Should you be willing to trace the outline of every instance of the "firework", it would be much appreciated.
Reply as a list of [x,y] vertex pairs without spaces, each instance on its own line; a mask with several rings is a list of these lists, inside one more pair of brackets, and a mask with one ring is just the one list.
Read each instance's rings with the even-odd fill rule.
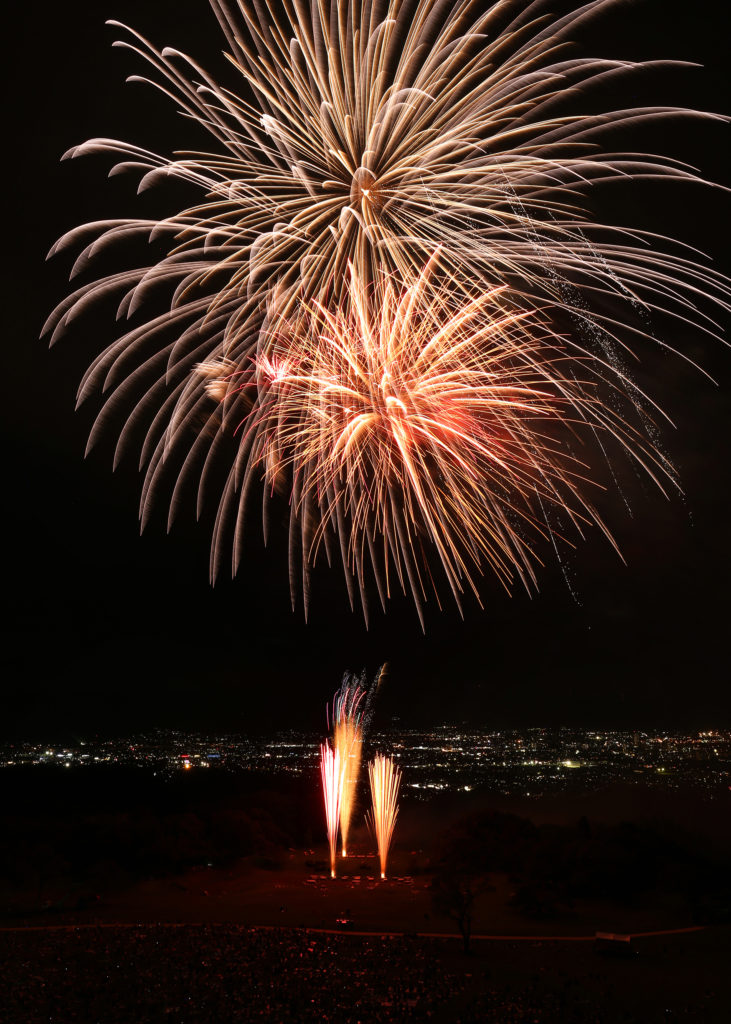
[[336,863],[337,843],[341,796],[342,776],[339,752],[331,747],[327,742],[320,746],[320,765],[330,856],[331,877],[336,878]]
[[[137,33],[113,22],[129,34],[121,44],[149,63],[152,80],[212,137],[217,152],[167,157],[112,139],[94,139],[68,152],[72,156],[108,150],[125,158],[115,169],[143,172],[142,188],[174,176],[191,184],[203,200],[179,214],[159,221],[109,221],[80,228],[61,243],[101,230],[101,237],[82,253],[81,265],[108,243],[136,232],[174,239],[171,258],[138,273],[139,283],[123,306],[138,306],[146,290],[167,279],[177,281],[176,320],[187,315],[230,350],[250,344],[252,311],[276,289],[278,312],[287,317],[304,296],[347,296],[346,261],[358,262],[367,276],[381,268],[412,276],[438,246],[445,271],[495,281],[515,277],[567,305],[558,277],[575,270],[586,289],[621,294],[644,285],[671,303],[709,277],[694,265],[636,244],[641,232],[619,230],[611,243],[589,242],[594,226],[581,209],[581,194],[594,183],[627,176],[702,181],[688,166],[653,154],[606,152],[603,137],[625,123],[635,127],[656,119],[718,116],[672,107],[640,107],[594,114],[561,112],[566,98],[646,69],[678,64],[672,61],[633,62],[571,57],[571,33],[620,0],[595,0],[554,21],[545,0],[506,0],[486,6],[483,0],[389,0],[383,3],[284,2],[282,15],[241,0],[210,0],[230,45],[229,59],[240,76],[240,94],[221,87],[191,58],[167,47],[161,51]],[[137,284],[133,274],[104,282],[104,289]],[[209,284],[214,294],[190,296]]]
[[363,742],[370,725],[373,702],[386,668],[384,664],[370,687],[365,670],[358,676],[349,672],[345,673],[340,687],[333,700],[332,720],[334,749],[339,751],[342,780],[340,810],[340,828],[342,844],[342,856],[347,858],[347,841],[357,794],[357,785],[360,773]]
[[275,355],[254,367],[259,398],[251,416],[249,468],[261,465],[272,489],[281,479],[295,479],[294,512],[302,524],[303,567],[313,563],[329,529],[340,538],[343,559],[366,606],[367,574],[371,571],[385,607],[393,582],[411,593],[420,615],[428,587],[438,588],[430,564],[439,564],[458,604],[467,585],[480,600],[475,578],[486,562],[508,587],[516,572],[527,586],[535,582],[527,529],[545,534],[545,515],[581,531],[590,522],[608,532],[585,494],[591,470],[572,453],[560,431],[616,443],[660,483],[673,479],[672,468],[631,423],[599,398],[602,388],[611,390],[614,372],[606,362],[569,344],[536,314],[517,308],[504,289],[464,288],[465,300],[455,305],[451,291],[439,291],[432,278],[435,259],[410,286],[400,291],[390,278],[368,289],[351,266],[351,304],[347,313],[316,304],[279,336]]
[[345,682],[336,695],[333,705],[333,745],[340,757],[341,791],[339,818],[343,857],[347,857],[347,844],[349,829],[355,801],[361,762],[363,737],[361,706],[366,692],[356,685]]
[[[634,73],[671,63],[579,59],[567,52],[572,32],[620,0],[594,0],[563,18],[548,14],[548,0],[503,0],[486,8],[483,0],[282,1],[281,14],[242,2],[211,0],[227,40],[238,88],[224,89],[192,59],[130,33],[123,44],[148,62],[154,83],[212,139],[212,151],[163,156],[111,139],[94,139],[69,153],[121,152],[120,170],[142,172],[141,188],[174,176],[198,193],[190,208],[158,220],[107,220],[75,229],[54,248],[85,242],[76,271],[117,242],[149,238],[167,247],[158,262],[80,286],[47,322],[54,340],[90,304],[118,296],[120,318],[138,313],[150,293],[169,295],[169,310],[128,330],[93,362],[79,389],[79,402],[101,389],[108,395],[90,436],[90,447],[127,408],[115,459],[142,436],[141,462],[146,468],[140,514],[144,526],[154,501],[172,479],[171,522],[187,484],[196,479],[199,513],[220,460],[230,469],[220,498],[210,569],[215,577],[233,540],[232,571],[238,571],[247,503],[263,478],[264,503],[281,494],[289,503],[291,560],[300,561],[304,604],[309,600],[309,568],[321,545],[341,552],[352,603],[371,563],[384,602],[394,575],[420,606],[431,584],[429,562],[435,558],[457,600],[485,563],[504,580],[534,581],[521,519],[560,536],[546,507],[565,507],[566,468],[556,469],[551,441],[536,437],[521,451],[527,419],[568,409],[592,429],[617,431],[616,419],[594,399],[576,397],[572,377],[601,376],[616,399],[624,396],[645,415],[652,405],[631,386],[620,357],[633,340],[652,337],[651,313],[714,334],[706,300],[726,304],[728,284],[693,252],[655,234],[594,224],[582,205],[585,190],[624,178],[703,183],[692,167],[652,154],[607,151],[604,139],[660,120],[716,117],[671,106],[575,113],[571,106]],[[432,296],[422,303],[434,332],[430,340],[419,327],[419,372],[435,363],[438,337],[452,354],[429,392],[416,368],[398,396],[383,376],[367,384],[360,373],[378,357],[388,370],[393,356],[384,345],[382,307],[390,333],[416,320],[402,297],[428,285]],[[569,324],[571,339],[560,345],[561,383],[555,390],[556,360],[537,369],[526,327],[538,317]],[[503,386],[521,393],[492,434],[480,412],[493,366]],[[486,318],[470,327],[488,348],[480,357],[464,336],[459,308]],[[623,443],[647,461],[645,442],[623,433]],[[430,411],[418,417],[411,400],[416,394]],[[582,507],[575,474],[567,488]],[[462,346],[467,354],[463,370],[454,366]],[[320,452],[317,437],[340,446]],[[572,510],[574,522],[596,517]]]
[[372,810],[367,820],[376,837],[380,862],[381,878],[385,880],[388,855],[398,812],[398,794],[401,776],[401,772],[390,756],[377,754],[373,761],[369,762],[369,772],[372,800]]

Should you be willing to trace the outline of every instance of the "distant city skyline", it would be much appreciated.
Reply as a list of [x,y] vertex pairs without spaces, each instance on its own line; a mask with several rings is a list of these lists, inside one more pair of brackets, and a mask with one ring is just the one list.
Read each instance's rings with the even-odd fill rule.
[[[470,792],[481,787],[501,796],[540,796],[562,792],[590,791],[617,784],[629,784],[661,790],[690,789],[706,800],[726,796],[731,788],[731,731],[677,732],[630,730],[533,729],[486,731],[445,725],[428,730],[405,730],[397,728],[372,733],[366,740],[366,749],[390,752],[403,772],[402,795],[423,800],[440,792]],[[267,736],[208,735],[161,730],[114,740],[89,739],[72,745],[0,744],[0,770],[30,766],[91,769],[112,765],[142,768],[168,778],[187,771],[259,772],[318,775],[321,733],[288,730]]]

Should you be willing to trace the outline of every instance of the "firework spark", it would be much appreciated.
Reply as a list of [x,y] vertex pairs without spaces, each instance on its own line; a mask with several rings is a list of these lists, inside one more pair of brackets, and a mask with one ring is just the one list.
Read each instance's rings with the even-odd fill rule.
[[363,743],[370,726],[373,710],[373,702],[386,671],[385,663],[370,686],[364,669],[359,676],[349,672],[344,673],[341,685],[334,698],[332,712],[333,746],[339,753],[342,779],[340,813],[340,828],[342,843],[342,856],[347,858],[347,841],[357,795],[357,786],[360,774]]
[[[173,478],[171,522],[188,482],[197,480],[199,514],[219,459],[232,460],[220,498],[211,573],[218,574],[233,533],[233,571],[238,570],[246,505],[254,484],[265,478],[264,501],[282,492],[292,508],[289,549],[302,558],[305,606],[309,596],[309,565],[321,542],[329,549],[339,543],[351,593],[362,590],[365,562],[372,561],[382,598],[390,591],[384,562],[391,560],[400,584],[424,601],[424,550],[432,548],[457,600],[477,565],[533,582],[526,540],[520,534],[523,505],[563,504],[555,498],[567,471],[551,468],[550,442],[533,438],[535,447],[519,451],[526,417],[511,431],[503,421],[494,435],[475,411],[494,364],[506,387],[522,387],[526,405],[558,416],[567,396],[553,391],[556,362],[539,369],[525,356],[529,318],[571,323],[572,341],[562,345],[562,386],[569,390],[567,406],[597,429],[606,416],[596,402],[575,398],[571,376],[583,377],[585,356],[614,392],[645,410],[651,405],[631,387],[619,354],[651,336],[649,317],[657,310],[683,326],[714,333],[708,300],[727,308],[728,284],[695,253],[655,234],[594,223],[583,207],[586,189],[629,178],[703,183],[693,167],[650,153],[608,151],[604,140],[660,120],[713,119],[716,115],[659,106],[575,113],[571,103],[593,102],[620,79],[674,63],[577,59],[568,52],[572,33],[620,0],[593,0],[563,18],[548,14],[548,0],[282,0],[282,14],[239,0],[210,0],[227,39],[235,77],[234,90],[221,87],[191,59],[130,32],[123,45],[150,63],[152,81],[213,139],[214,152],[177,153],[172,159],[111,139],[93,139],[68,155],[101,152],[123,154],[115,169],[142,172],[141,188],[174,177],[197,191],[196,202],[180,213],[159,220],[107,220],[75,229],[53,251],[86,242],[74,270],[82,270],[113,243],[149,237],[167,246],[159,262],[85,284],[64,301],[46,324],[54,340],[92,303],[117,296],[120,316],[134,316],[148,297],[168,291],[170,310],[126,331],[90,366],[79,390],[80,402],[99,389],[108,395],[90,436],[90,447],[127,407],[115,459],[142,436],[141,463],[147,468],[140,512],[143,525],[159,492]],[[428,309],[441,308],[440,340],[449,322],[455,359],[464,343],[468,356],[450,395],[449,374],[460,372],[447,357],[435,388],[417,387],[419,374],[397,395],[382,372],[365,385],[378,349],[379,371],[390,369],[389,347],[383,348],[381,300],[391,316],[431,263]],[[459,335],[459,308],[486,313],[490,329],[475,324],[488,353],[480,358]],[[513,355],[494,353],[492,331],[516,338]],[[420,370],[437,357],[418,327]],[[317,452],[317,435],[340,444],[327,455]],[[555,533],[548,513],[527,514]],[[308,465],[306,486],[294,471]]]
[[401,777],[401,772],[390,756],[377,754],[373,761],[369,762],[369,772],[372,800],[372,810],[368,817],[369,824],[376,837],[380,862],[381,878],[385,880],[388,856],[398,811],[398,795]]
[[[304,296],[347,295],[346,261],[357,262],[367,274],[381,268],[413,276],[438,246],[445,271],[492,281],[515,277],[567,305],[558,277],[573,269],[586,289],[624,295],[643,286],[662,300],[682,305],[676,287],[687,297],[710,273],[682,260],[635,243],[642,232],[618,230],[611,243],[589,242],[594,226],[581,209],[581,195],[596,182],[628,177],[701,182],[691,167],[657,155],[606,152],[602,139],[624,123],[635,128],[655,119],[718,117],[676,107],[641,107],[590,114],[560,113],[567,96],[617,82],[638,71],[681,63],[669,61],[633,62],[570,57],[571,34],[619,0],[595,0],[554,21],[545,0],[504,0],[485,7],[483,0],[390,0],[386,3],[284,2],[281,16],[240,0],[210,0],[230,46],[229,58],[241,78],[241,94],[222,88],[192,59],[169,47],[161,51],[133,30],[121,44],[148,62],[157,85],[214,139],[218,152],[165,157],[113,139],[94,139],[68,152],[73,156],[100,151],[121,152],[125,159],[115,170],[143,171],[143,188],[172,176],[190,183],[205,198],[190,209],[160,221],[110,221],[78,228],[61,245],[101,229],[102,236],[82,253],[80,266],[110,242],[134,232],[173,237],[177,243],[169,260],[139,272],[139,283],[123,307],[139,305],[143,292],[164,279],[180,281],[175,307],[236,350],[251,339],[251,312],[276,286],[280,311],[286,318]],[[133,274],[104,282],[103,288],[133,284]],[[212,299],[189,294],[207,283],[215,288]]]
[[599,398],[602,388],[612,390],[613,368],[554,333],[545,319],[515,307],[505,289],[463,288],[465,298],[455,305],[451,291],[440,291],[432,279],[436,256],[412,285],[400,291],[389,278],[368,289],[351,266],[351,302],[347,313],[316,304],[277,338],[274,353],[241,377],[243,389],[256,374],[257,403],[250,415],[248,475],[261,465],[272,489],[280,479],[296,480],[293,513],[302,525],[299,536],[305,578],[329,529],[339,536],[343,557],[366,607],[366,573],[371,568],[385,609],[394,576],[403,590],[410,590],[420,615],[429,584],[435,588],[430,555],[441,567],[458,604],[466,584],[480,600],[474,577],[487,562],[508,587],[516,571],[527,586],[535,582],[533,554],[525,533],[529,527],[545,535],[546,508],[580,531],[590,522],[608,531],[584,493],[590,472],[552,428],[614,441],[660,483],[673,479],[672,468],[627,420]]
[[320,746],[320,765],[330,856],[331,877],[336,878],[336,865],[337,843],[341,796],[342,776],[339,751],[332,748],[327,742]]
[[341,793],[339,818],[343,857],[347,857],[347,840],[357,792],[357,786],[361,763],[363,739],[363,704],[366,693],[358,686],[346,681],[336,695],[333,704],[333,745],[340,757]]

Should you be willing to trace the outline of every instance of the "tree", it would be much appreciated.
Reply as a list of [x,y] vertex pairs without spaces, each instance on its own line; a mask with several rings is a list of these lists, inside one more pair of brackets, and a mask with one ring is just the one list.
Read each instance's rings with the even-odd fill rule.
[[455,858],[442,861],[431,885],[432,904],[436,912],[448,917],[455,922],[462,937],[465,954],[469,954],[474,912],[477,899],[483,893],[491,889],[488,877],[483,871]]

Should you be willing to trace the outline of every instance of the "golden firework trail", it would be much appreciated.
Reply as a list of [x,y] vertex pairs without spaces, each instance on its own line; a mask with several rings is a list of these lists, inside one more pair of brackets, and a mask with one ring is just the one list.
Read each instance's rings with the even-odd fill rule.
[[331,878],[336,878],[336,867],[337,843],[341,796],[342,776],[339,752],[331,747],[327,742],[320,746],[320,765],[330,857]]
[[[562,533],[551,511],[566,504],[557,493],[568,487],[573,525],[597,518],[585,506],[570,444],[527,429],[546,416],[598,436],[581,460],[603,458],[606,430],[647,466],[652,403],[631,384],[623,360],[654,335],[653,315],[684,330],[717,335],[711,304],[728,311],[728,283],[695,251],[647,230],[595,223],[587,208],[586,192],[628,179],[651,186],[658,178],[689,187],[705,183],[694,167],[656,154],[612,149],[620,129],[629,137],[653,123],[726,120],[672,105],[604,109],[600,101],[621,81],[681,62],[608,60],[573,56],[572,37],[589,21],[619,6],[621,0],[593,0],[558,18],[545,0],[285,0],[272,12],[257,0],[210,0],[227,41],[232,86],[225,88],[188,55],[155,45],[122,25],[123,45],[146,63],[149,77],[135,76],[160,89],[209,140],[208,147],[165,156],[113,139],[95,138],[66,154],[121,153],[113,172],[139,173],[141,190],[174,177],[192,188],[191,206],[161,219],[109,219],[73,229],[52,250],[82,245],[73,273],[85,271],[112,246],[150,240],[161,253],[150,264],[83,284],[58,306],[45,327],[53,341],[96,302],[117,300],[119,318],[137,318],[90,366],[79,389],[79,403],[101,390],[106,397],[89,439],[91,448],[127,410],[114,458],[141,443],[143,527],[159,494],[172,484],[169,524],[192,483],[200,514],[222,463],[226,470],[212,547],[211,572],[215,578],[231,551],[233,573],[239,566],[246,515],[256,495],[290,504],[290,580],[301,578],[305,608],[309,599],[309,569],[321,546],[330,559],[339,547],[352,602],[363,593],[369,564],[384,603],[394,579],[423,606],[435,562],[457,601],[483,565],[532,585],[534,560],[522,524],[537,526],[553,542]],[[543,368],[528,330],[540,320],[539,334],[566,335]],[[492,404],[495,432],[487,424],[487,396],[493,380],[508,390]],[[620,426],[615,410],[624,403],[637,423]],[[415,306],[425,310],[431,337],[416,320]],[[143,316],[150,295],[156,314]],[[404,339],[406,323],[418,341]]]
[[381,878],[385,880],[388,856],[398,811],[398,795],[402,771],[394,764],[393,758],[387,755],[377,754],[368,766],[372,799],[372,809],[368,816],[368,822],[376,838],[380,863]]
[[342,845],[341,850],[343,857],[347,857],[347,841],[357,793],[357,786],[361,765],[363,738],[363,714],[365,706],[366,691],[350,680],[346,680],[334,698],[333,707],[333,745],[340,758],[340,769],[342,777],[339,821]]

